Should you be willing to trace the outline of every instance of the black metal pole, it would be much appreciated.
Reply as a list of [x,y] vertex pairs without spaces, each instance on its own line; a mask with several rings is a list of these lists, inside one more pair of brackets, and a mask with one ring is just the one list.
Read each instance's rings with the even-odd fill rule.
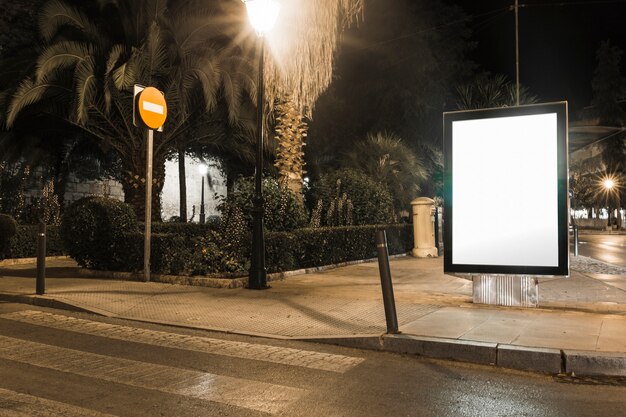
[[45,294],[45,269],[46,247],[46,227],[45,223],[41,222],[39,223],[38,234],[37,266],[36,289],[36,294],[41,295]]
[[205,211],[204,192],[204,175],[203,173],[201,181],[202,185],[201,190],[201,198],[200,217],[200,222],[201,224],[205,224]]
[[435,246],[437,250],[437,256],[441,255],[440,254],[439,232],[439,213],[438,206],[435,205],[434,216],[434,228]]
[[394,334],[399,332],[395,302],[391,278],[388,253],[386,234],[385,230],[376,230],[376,242],[379,268],[385,313],[388,334]]
[[267,284],[267,273],[265,263],[265,247],[263,225],[263,219],[264,213],[262,187],[263,153],[263,144],[264,98],[264,53],[265,41],[263,37],[259,36],[260,50],[258,76],[257,101],[257,131],[255,185],[255,195],[253,199],[253,207],[252,211],[253,221],[253,230],[251,256],[251,264],[249,272],[248,289],[266,289],[270,287]]

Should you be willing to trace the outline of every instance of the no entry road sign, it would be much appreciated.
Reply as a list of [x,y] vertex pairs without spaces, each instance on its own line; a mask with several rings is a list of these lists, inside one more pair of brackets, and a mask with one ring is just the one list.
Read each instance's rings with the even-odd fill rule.
[[148,87],[144,88],[140,86],[135,86],[135,110],[134,114],[136,119],[138,118],[144,125],[150,129],[160,129],[163,125],[167,117],[167,105],[163,93],[153,87]]

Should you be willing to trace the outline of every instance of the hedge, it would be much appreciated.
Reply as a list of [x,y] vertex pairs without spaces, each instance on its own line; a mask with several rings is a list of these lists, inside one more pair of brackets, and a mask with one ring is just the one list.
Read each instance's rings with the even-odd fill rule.
[[[18,225],[17,232],[10,240],[10,258],[32,258],[37,256],[37,245],[38,225]],[[46,256],[57,256],[68,255],[64,247],[60,234],[60,227],[56,226],[48,225],[46,229]]]

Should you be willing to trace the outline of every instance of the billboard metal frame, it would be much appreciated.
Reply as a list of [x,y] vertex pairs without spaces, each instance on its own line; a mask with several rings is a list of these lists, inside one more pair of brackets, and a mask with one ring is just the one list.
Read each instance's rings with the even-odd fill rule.
[[[569,275],[569,264],[568,173],[568,113],[567,102],[557,102],[551,103],[510,107],[450,112],[444,113],[443,122],[444,146],[444,272],[451,273],[525,275],[538,275],[565,276]],[[452,156],[452,126],[454,121],[466,121],[471,120],[546,114],[557,114],[557,187],[558,191],[557,204],[558,266],[459,264],[453,263],[453,206],[453,180],[454,170]]]

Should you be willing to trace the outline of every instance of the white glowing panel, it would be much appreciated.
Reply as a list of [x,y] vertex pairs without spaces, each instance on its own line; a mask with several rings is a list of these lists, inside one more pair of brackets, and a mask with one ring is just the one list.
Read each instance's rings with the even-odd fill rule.
[[557,113],[460,121],[452,122],[453,180],[453,264],[521,265],[526,266],[558,266],[557,185]]
[[543,105],[449,113],[444,114],[445,167],[444,208],[444,270],[448,272],[557,275],[568,275],[567,190],[567,103],[552,103]]

